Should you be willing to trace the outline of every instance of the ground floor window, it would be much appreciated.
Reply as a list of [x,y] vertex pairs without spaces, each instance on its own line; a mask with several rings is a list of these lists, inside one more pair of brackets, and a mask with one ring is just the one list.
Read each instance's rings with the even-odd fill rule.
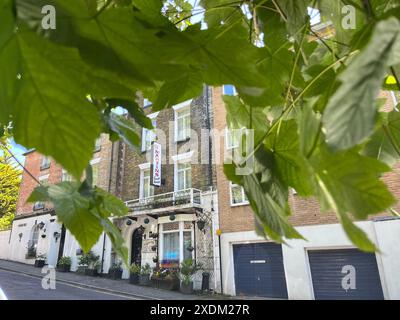
[[192,257],[192,250],[190,250],[192,246],[193,241],[192,222],[178,221],[180,222],[175,222],[165,223],[160,225],[161,232],[160,243],[160,249],[161,267],[172,268],[179,267],[179,264],[184,260]]

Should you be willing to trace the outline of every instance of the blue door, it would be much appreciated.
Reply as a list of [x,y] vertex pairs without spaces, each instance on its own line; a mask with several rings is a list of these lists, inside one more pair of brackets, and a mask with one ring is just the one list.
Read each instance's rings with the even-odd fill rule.
[[316,250],[308,251],[309,262],[310,266],[315,299],[371,299],[376,300],[384,299],[376,258],[374,253],[366,253],[356,249],[341,249],[339,250]]
[[236,295],[241,295],[258,296],[274,298],[282,298],[287,299],[287,289],[283,263],[282,246],[274,243],[255,243],[253,244],[239,244],[233,246]]

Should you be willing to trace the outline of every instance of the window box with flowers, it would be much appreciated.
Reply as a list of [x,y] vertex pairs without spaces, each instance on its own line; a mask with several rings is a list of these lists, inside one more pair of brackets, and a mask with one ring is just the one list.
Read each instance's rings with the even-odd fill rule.
[[162,268],[160,269],[155,269],[152,274],[151,279],[153,287],[160,289],[167,290],[178,290],[179,288],[179,280],[178,273],[176,269],[170,269]]

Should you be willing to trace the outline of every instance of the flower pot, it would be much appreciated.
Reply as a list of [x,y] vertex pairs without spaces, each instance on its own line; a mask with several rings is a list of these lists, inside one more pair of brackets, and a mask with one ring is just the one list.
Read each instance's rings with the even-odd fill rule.
[[190,284],[186,284],[183,282],[181,282],[180,288],[180,292],[184,294],[193,294],[193,282],[188,283]]
[[179,279],[178,279],[174,277],[168,277],[168,276],[164,278],[156,277],[152,277],[152,285],[156,288],[166,290],[178,290],[179,286]]
[[86,270],[85,268],[85,275],[94,277],[98,275],[98,273],[97,269],[91,269],[87,268]]
[[72,266],[69,265],[61,265],[57,267],[57,271],[62,272],[68,272],[70,271],[70,267]]
[[139,275],[137,274],[132,274],[131,272],[129,279],[129,283],[131,284],[135,284],[135,285],[139,284]]
[[109,273],[109,277],[114,280],[121,279],[122,277],[122,275],[123,271],[121,270],[110,270]]
[[77,271],[75,271],[79,274],[86,274],[86,272],[87,266],[78,266]]
[[40,268],[44,267],[45,263],[45,260],[35,260],[35,262],[34,266],[38,268]]
[[139,275],[139,285],[144,286],[150,286],[151,282],[150,281],[149,275]]

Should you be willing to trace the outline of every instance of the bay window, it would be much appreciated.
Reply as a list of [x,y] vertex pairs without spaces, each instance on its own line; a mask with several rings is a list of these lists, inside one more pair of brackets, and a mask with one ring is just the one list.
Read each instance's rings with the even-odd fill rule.
[[160,240],[160,251],[161,263],[162,267],[166,267],[171,268],[178,267],[181,262],[186,259],[193,258],[192,251],[187,249],[192,246],[193,236],[192,227],[193,225],[191,221],[179,221],[175,222],[164,223],[160,224],[161,235]]

